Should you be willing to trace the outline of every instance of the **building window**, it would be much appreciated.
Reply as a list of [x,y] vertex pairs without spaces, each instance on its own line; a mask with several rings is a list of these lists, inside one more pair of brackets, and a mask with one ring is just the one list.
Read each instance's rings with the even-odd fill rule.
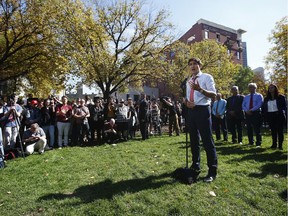
[[241,52],[237,51],[237,58],[239,61],[240,57],[240,53]]
[[206,30],[205,29],[204,35],[204,39],[209,39],[209,32]]
[[220,34],[216,34],[216,41],[219,42],[220,42]]
[[241,43],[238,39],[237,41],[237,45],[239,49],[241,47]]

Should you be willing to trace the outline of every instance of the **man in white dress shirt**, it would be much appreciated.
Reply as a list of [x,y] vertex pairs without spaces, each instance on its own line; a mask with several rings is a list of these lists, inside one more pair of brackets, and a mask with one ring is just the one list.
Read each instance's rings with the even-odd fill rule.
[[193,170],[195,181],[200,173],[200,140],[199,133],[207,156],[207,163],[209,170],[207,175],[204,179],[204,182],[212,182],[216,178],[217,172],[217,166],[218,164],[216,151],[212,135],[211,118],[211,98],[214,98],[216,96],[216,92],[214,80],[211,75],[206,73],[202,73],[200,68],[202,65],[201,60],[197,58],[192,58],[187,61],[191,71],[191,78],[188,78],[186,84],[186,95],[185,102],[187,109],[187,122],[188,132],[190,136],[191,149],[192,153],[192,164],[191,169]]

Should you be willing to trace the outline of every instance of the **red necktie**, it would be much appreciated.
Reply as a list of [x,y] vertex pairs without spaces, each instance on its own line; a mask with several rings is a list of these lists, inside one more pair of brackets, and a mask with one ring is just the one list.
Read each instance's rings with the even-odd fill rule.
[[[194,90],[195,89],[191,88],[190,95],[189,100],[190,98],[190,102],[194,102]],[[191,79],[189,83],[192,84],[194,84],[197,77],[195,76],[196,77],[192,77],[192,81]]]
[[251,94],[250,97],[249,109],[250,111],[253,107],[253,94]]

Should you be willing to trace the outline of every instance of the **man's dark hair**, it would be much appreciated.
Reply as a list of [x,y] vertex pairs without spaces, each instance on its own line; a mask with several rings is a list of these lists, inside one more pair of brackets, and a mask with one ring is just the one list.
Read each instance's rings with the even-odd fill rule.
[[191,58],[188,60],[188,64],[189,66],[190,62],[192,62],[192,61],[197,63],[198,65],[202,66],[202,63],[200,59],[195,57]]

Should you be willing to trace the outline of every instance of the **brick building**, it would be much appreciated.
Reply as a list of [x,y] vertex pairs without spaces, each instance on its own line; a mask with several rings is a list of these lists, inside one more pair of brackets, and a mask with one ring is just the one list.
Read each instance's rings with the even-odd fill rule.
[[[208,39],[213,39],[222,44],[226,45],[228,50],[228,54],[232,54],[232,59],[234,63],[243,65],[243,66],[247,65],[247,57],[246,50],[243,52],[245,53],[243,56],[242,35],[247,31],[240,29],[236,30],[222,25],[218,24],[202,19],[200,19],[182,36],[181,36],[179,40],[185,43],[190,44]],[[246,49],[246,42],[245,47]]]

